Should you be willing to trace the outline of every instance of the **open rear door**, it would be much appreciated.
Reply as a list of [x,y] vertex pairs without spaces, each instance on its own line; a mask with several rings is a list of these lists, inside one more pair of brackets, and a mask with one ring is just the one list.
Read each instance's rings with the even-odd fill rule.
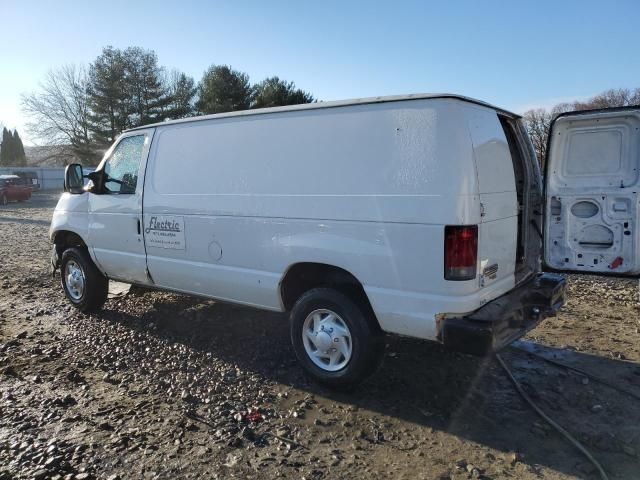
[[565,113],[556,118],[550,129],[545,172],[545,203],[544,260],[547,268],[558,271],[595,273],[605,275],[640,276],[640,232],[638,222],[640,207],[640,107]]

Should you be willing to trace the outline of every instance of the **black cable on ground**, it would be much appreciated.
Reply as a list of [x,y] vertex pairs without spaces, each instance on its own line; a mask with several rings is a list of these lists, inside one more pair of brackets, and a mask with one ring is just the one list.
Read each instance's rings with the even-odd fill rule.
[[600,464],[583,445],[568,432],[547,415],[538,407],[524,390],[515,378],[500,355],[496,353],[496,358],[506,373],[518,392],[522,397],[536,412],[542,418],[560,433],[574,446],[595,466],[599,473],[602,480],[608,480],[608,476]]
[[580,369],[546,357],[545,356],[515,345],[510,346],[521,351],[535,356],[553,365],[573,371],[577,373],[616,390],[620,392],[628,395],[640,401],[640,394],[627,390],[615,384]]

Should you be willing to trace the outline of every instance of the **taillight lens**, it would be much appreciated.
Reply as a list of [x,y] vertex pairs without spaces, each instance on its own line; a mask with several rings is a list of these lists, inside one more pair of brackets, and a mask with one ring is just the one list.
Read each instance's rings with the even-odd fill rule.
[[444,253],[444,276],[446,280],[452,280],[457,281],[474,279],[476,277],[478,229],[476,225],[471,226],[445,226]]

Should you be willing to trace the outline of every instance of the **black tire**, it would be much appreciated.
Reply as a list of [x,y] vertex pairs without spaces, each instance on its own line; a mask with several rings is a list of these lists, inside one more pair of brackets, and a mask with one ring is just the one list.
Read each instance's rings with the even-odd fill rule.
[[[296,355],[303,369],[320,383],[333,388],[348,388],[358,384],[375,372],[380,365],[384,355],[384,336],[379,327],[369,308],[362,307],[341,292],[328,288],[315,288],[304,293],[296,302],[290,314],[290,331],[292,344]],[[327,371],[315,364],[311,359],[305,348],[303,337],[303,326],[306,319],[313,311],[320,309],[325,309],[337,313],[350,331],[352,342],[352,354],[347,364],[338,371]]]
[[[62,256],[60,264],[61,280],[64,291],[67,298],[77,309],[85,313],[93,312],[98,310],[103,306],[107,299],[108,291],[108,279],[100,272],[91,259],[86,249],[77,248],[73,247],[65,250]],[[67,284],[65,272],[67,271],[67,265],[72,261],[78,265],[84,276],[84,285],[81,296],[78,298],[71,293]]]
[[6,194],[2,193],[4,194],[0,195],[0,205],[4,206],[8,204],[8,200]]

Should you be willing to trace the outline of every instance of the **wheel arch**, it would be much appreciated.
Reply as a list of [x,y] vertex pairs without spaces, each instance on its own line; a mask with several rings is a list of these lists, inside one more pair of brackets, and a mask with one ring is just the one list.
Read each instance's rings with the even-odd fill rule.
[[331,264],[319,262],[297,262],[289,266],[284,273],[278,285],[280,300],[285,311],[290,311],[299,297],[307,291],[319,287],[332,288],[345,294],[355,301],[367,311],[375,321],[376,325],[380,328],[375,312],[363,286],[362,282],[354,275],[344,268]]
[[69,230],[59,230],[52,233],[51,236],[52,243],[56,246],[56,249],[60,255],[66,249],[72,247],[88,248],[87,244],[80,234],[76,232]]
[[85,240],[82,235],[75,231],[67,229],[62,229],[51,232],[50,239],[54,246],[55,252],[54,268],[57,268],[59,262],[65,250],[72,247],[76,247],[86,249],[93,262],[98,266],[92,250],[88,246],[88,244]]

